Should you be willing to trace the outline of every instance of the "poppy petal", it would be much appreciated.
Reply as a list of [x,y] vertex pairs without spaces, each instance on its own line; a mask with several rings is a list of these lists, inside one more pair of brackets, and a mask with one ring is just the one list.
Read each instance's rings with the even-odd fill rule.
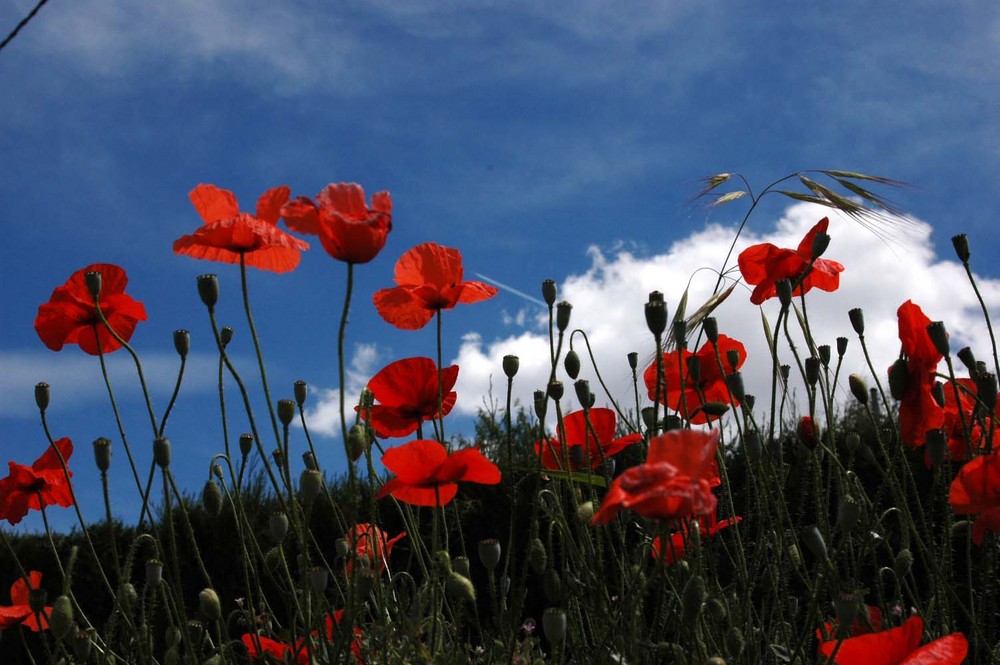
[[231,191],[222,189],[210,184],[200,184],[189,193],[189,197],[196,210],[205,223],[209,223],[240,214],[237,199]]
[[431,482],[437,469],[448,459],[448,453],[444,446],[435,440],[417,440],[406,444],[386,450],[382,457],[382,461],[385,467],[391,471],[404,483],[415,484]]
[[271,225],[276,225],[281,215],[282,207],[289,201],[290,195],[290,188],[287,186],[280,186],[268,190],[261,195],[257,201],[256,214],[256,218]]

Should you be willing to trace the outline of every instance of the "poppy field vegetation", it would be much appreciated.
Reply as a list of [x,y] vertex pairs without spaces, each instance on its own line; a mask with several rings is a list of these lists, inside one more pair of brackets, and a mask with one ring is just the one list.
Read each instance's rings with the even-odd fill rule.
[[[506,380],[506,401],[480,411],[473,434],[445,428],[460,395],[455,389],[462,366],[444,363],[443,319],[454,307],[487,307],[495,287],[466,279],[461,250],[429,241],[403,252],[371,301],[354,302],[354,274],[385,250],[394,224],[390,192],[367,195],[358,183],[333,183],[312,199],[278,185],[260,196],[253,214],[240,211],[235,193],[203,183],[188,194],[201,225],[174,242],[174,252],[236,272],[257,367],[243,368],[226,350],[235,330],[218,324],[219,276],[202,274],[196,288],[207,315],[203,332],[218,358],[219,436],[205,456],[208,478],[199,496],[185,496],[172,472],[169,420],[182,380],[165,410],[157,412],[149,397],[140,351],[129,342],[147,315],[141,294],[129,289],[126,268],[99,262],[77,270],[40,305],[34,326],[42,343],[56,353],[74,346],[99,360],[122,350],[133,359],[153,436],[127,434],[121,422],[108,424],[119,436],[94,440],[92,457],[103,482],[104,515],[88,521],[79,507],[72,470],[92,459],[46,412],[59,387],[39,382],[34,395],[42,426],[37,443],[11,450],[8,475],[0,479],[0,582],[0,663],[82,664],[603,663],[914,665],[928,663],[1000,663],[1000,452],[994,450],[998,410],[997,349],[951,349],[945,323],[909,300],[897,309],[900,357],[887,368],[868,360],[864,311],[845,312],[857,337],[827,340],[808,317],[852,270],[848,256],[836,261],[836,228],[823,216],[794,249],[759,243],[736,253],[737,241],[764,196],[811,202],[876,231],[895,212],[878,190],[902,183],[859,173],[829,170],[792,173],[755,192],[739,173],[706,177],[700,196],[712,206],[749,204],[710,298],[689,309],[687,292],[653,291],[645,304],[648,344],[626,356],[634,383],[619,396],[579,378],[587,332],[571,327],[572,309],[551,279],[542,282],[550,343],[547,385],[535,386],[530,410],[511,402],[520,362],[515,354],[494,359]],[[345,345],[351,308],[373,308],[390,327],[418,331],[434,321],[436,345],[423,356],[396,359],[370,377],[360,395],[340,394],[339,477],[321,468],[306,409],[311,394],[303,380],[287,387],[291,397],[274,399],[254,321],[246,271],[286,272],[297,268],[309,244],[294,234],[316,235],[330,259],[344,265],[343,304],[336,333],[339,386],[345,386]],[[762,313],[762,330],[721,330],[715,316],[742,284]],[[79,522],[71,534],[52,533],[47,515],[72,508]],[[141,505],[137,524],[116,522],[111,500]],[[772,370],[768,385],[745,386],[743,370],[755,364]],[[974,289],[969,240],[962,234],[952,241]],[[741,337],[763,334],[770,357],[750,356]],[[840,375],[847,354],[865,357],[868,374]],[[19,524],[33,510],[44,517],[45,534],[24,533]],[[183,369],[194,335],[179,329],[173,339]],[[140,469],[132,448],[152,440],[152,464]],[[107,477],[123,473],[130,488],[110,496]],[[111,463],[113,449],[124,451],[129,467]],[[115,393],[105,372],[107,393],[118,416]]]

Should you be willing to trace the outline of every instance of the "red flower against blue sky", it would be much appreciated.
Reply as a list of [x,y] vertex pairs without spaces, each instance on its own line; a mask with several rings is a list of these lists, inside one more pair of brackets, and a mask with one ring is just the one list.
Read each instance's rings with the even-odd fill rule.
[[255,215],[240,212],[234,193],[209,184],[199,184],[188,196],[205,224],[194,233],[182,237],[173,243],[173,252],[199,259],[239,264],[241,260],[248,266],[279,273],[291,271],[298,265],[302,251],[309,248],[309,244],[276,227],[282,206],[288,201],[290,190],[286,185],[266,191],[258,200]]
[[382,457],[382,464],[397,476],[386,482],[375,496],[381,498],[391,495],[402,502],[420,506],[445,506],[457,495],[459,481],[486,484],[496,484],[501,481],[500,470],[476,448],[466,448],[449,454],[441,443],[431,440],[417,440],[397,447],[388,449]]
[[981,544],[987,531],[1000,533],[1000,453],[995,452],[988,455],[981,455],[964,464],[952,482],[949,491],[949,503],[956,514],[977,515],[972,531],[972,539],[977,544]]
[[597,469],[603,460],[616,454],[626,447],[642,440],[642,435],[635,433],[616,438],[616,415],[613,409],[597,407],[589,410],[589,417],[592,430],[587,426],[586,415],[582,409],[566,415],[562,423],[562,439],[566,441],[567,448],[565,452],[559,437],[535,442],[535,453],[540,456],[543,467],[550,470],[565,469],[568,460],[569,467],[574,470],[587,467]]
[[290,229],[302,233],[317,235],[328,254],[335,259],[353,264],[368,263],[383,249],[392,226],[392,204],[390,194],[384,190],[373,195],[370,209],[366,204],[364,190],[360,185],[353,183],[338,183],[328,185],[316,198],[315,202],[307,197],[298,197],[281,207],[281,215]]
[[[367,417],[376,434],[383,438],[402,437],[413,433],[421,422],[439,417],[438,401],[439,397],[438,373],[435,361],[425,357],[413,357],[396,361],[381,369],[368,383],[368,388],[379,403],[372,406],[368,415],[362,410],[362,416]],[[445,416],[452,410],[458,395],[453,389],[460,369],[456,364],[441,370],[442,406],[440,416]]]
[[927,430],[943,428],[945,415],[944,410],[932,396],[936,369],[943,357],[936,349],[927,332],[927,326],[932,322],[917,305],[908,300],[898,310],[898,329],[902,352],[906,359],[908,377],[907,388],[900,402],[899,420],[901,437],[904,443],[917,448],[925,443]]
[[126,341],[130,340],[138,321],[146,320],[147,316],[143,304],[124,293],[128,280],[124,269],[112,264],[93,264],[73,273],[64,285],[56,288],[48,301],[39,307],[34,325],[36,332],[48,348],[58,352],[66,344],[78,344],[83,351],[92,355],[111,352],[121,348],[120,344],[100,321],[94,299],[86,284],[86,273],[100,273],[102,285],[98,301],[101,312],[117,335]]
[[786,278],[794,283],[800,278],[812,262],[812,268],[801,284],[792,294],[797,295],[807,292],[814,287],[826,291],[835,291],[839,286],[839,273],[844,270],[844,266],[838,262],[821,258],[812,261],[813,243],[817,233],[828,231],[829,218],[823,218],[806,235],[795,250],[777,247],[770,243],[754,245],[744,250],[738,257],[739,268],[745,282],[755,287],[751,295],[751,302],[758,305],[777,295],[776,283]]
[[413,330],[422,328],[441,310],[454,308],[458,303],[475,303],[491,298],[498,293],[497,288],[481,282],[463,280],[464,273],[461,252],[430,242],[416,246],[405,253],[396,264],[394,273],[395,287],[378,291],[374,296],[375,306],[384,320],[400,329]]
[[44,506],[55,505],[66,507],[74,505],[70,484],[59,458],[60,453],[67,465],[73,450],[73,446],[69,438],[63,438],[53,442],[59,453],[51,446],[30,466],[9,462],[9,476],[0,480],[0,519],[5,519],[12,524],[18,524],[30,510],[41,510]]

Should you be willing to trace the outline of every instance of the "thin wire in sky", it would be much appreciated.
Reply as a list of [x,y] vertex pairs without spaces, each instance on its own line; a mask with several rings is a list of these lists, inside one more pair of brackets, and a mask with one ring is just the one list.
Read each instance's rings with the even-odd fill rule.
[[544,308],[548,307],[546,303],[519,290],[477,272],[475,275],[479,278],[496,286],[501,289],[509,292]]
[[25,18],[21,20],[11,33],[0,43],[0,50],[7,46],[16,36],[35,16],[41,8],[49,0],[39,0],[38,3]]

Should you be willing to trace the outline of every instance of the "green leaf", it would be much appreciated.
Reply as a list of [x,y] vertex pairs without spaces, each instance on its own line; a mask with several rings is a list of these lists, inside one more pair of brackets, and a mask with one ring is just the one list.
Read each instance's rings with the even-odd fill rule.
[[608,484],[605,478],[601,475],[594,473],[588,474],[584,471],[569,472],[558,470],[548,470],[546,469],[541,472],[550,477],[586,484],[601,488],[607,488]]

